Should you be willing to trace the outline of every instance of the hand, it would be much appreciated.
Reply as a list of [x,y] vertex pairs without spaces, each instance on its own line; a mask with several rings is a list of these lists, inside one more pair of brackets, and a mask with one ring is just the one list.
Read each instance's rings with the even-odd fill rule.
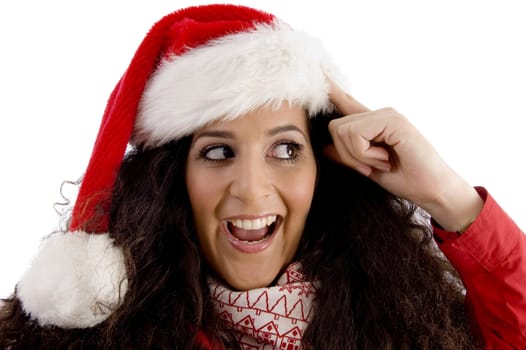
[[392,193],[413,202],[428,212],[440,224],[446,229],[454,231],[459,229],[477,216],[482,207],[482,201],[475,190],[447,165],[434,148],[416,128],[402,115],[392,108],[371,111],[345,92],[330,80],[330,100],[343,116],[330,122],[329,128],[335,147],[330,147],[325,151],[329,157],[350,167],[367,176]]

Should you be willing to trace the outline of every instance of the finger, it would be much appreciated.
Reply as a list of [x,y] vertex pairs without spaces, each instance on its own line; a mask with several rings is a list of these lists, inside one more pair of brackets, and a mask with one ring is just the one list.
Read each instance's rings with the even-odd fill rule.
[[364,151],[364,156],[371,159],[374,159],[382,161],[388,161],[390,156],[390,154],[384,147],[380,146],[375,146],[374,144],[370,144],[369,148]]
[[341,114],[347,115],[365,112],[370,110],[344,91],[334,82],[331,79],[327,78],[329,85],[329,98],[330,100]]
[[334,145],[327,145],[323,150],[323,154],[332,160],[343,165],[350,167],[357,171],[366,176],[370,176],[379,172],[373,172],[373,168],[382,172],[389,172],[392,167],[391,162],[386,160],[384,161],[375,161],[370,164],[365,164],[355,160],[356,159],[348,158],[345,162],[340,155]]
[[357,161],[351,157],[347,156],[344,158],[342,158],[334,145],[327,145],[323,150],[324,155],[336,162],[349,167],[353,169],[366,176],[370,176],[373,171],[373,168],[365,164],[361,163]]
[[341,142],[347,151],[353,156],[359,160],[368,163],[366,159],[385,161],[389,160],[390,153],[380,144],[373,139],[385,129],[382,125],[372,128],[374,120],[364,114],[363,118],[355,116],[348,116],[333,120],[329,124],[329,130],[333,136],[333,141],[336,143]]
[[389,153],[384,147],[372,145],[367,139],[354,137],[355,138],[343,138],[348,142],[344,142],[345,147],[355,162],[383,171],[390,171],[391,165],[389,158]]

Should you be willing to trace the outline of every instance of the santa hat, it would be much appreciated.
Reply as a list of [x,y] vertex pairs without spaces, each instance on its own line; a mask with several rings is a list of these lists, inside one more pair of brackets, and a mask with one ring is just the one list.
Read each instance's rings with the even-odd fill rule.
[[265,105],[277,106],[284,101],[303,106],[310,116],[333,109],[328,97],[327,76],[341,84],[341,76],[319,41],[303,32],[297,31],[271,14],[245,7],[230,5],[210,5],[186,8],[165,16],[151,28],[136,52],[129,66],[110,96],[88,166],[83,178],[72,214],[69,232],[54,234],[44,240],[28,271],[24,274],[17,286],[17,294],[26,313],[41,325],[53,325],[65,328],[83,328],[93,326],[105,320],[120,304],[126,293],[127,281],[123,253],[113,242],[108,233],[111,192],[128,144],[156,147],[190,134],[211,121],[235,118],[255,108]]

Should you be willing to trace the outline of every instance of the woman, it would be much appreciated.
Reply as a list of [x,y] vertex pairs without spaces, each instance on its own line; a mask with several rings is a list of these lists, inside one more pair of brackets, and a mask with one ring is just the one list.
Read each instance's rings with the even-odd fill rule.
[[[1,310],[0,347],[13,349],[46,348],[321,349],[424,349],[519,348],[525,344],[524,261],[526,242],[523,234],[482,188],[474,189],[448,167],[427,141],[405,118],[392,109],[370,111],[342,90],[343,79],[320,44],[304,33],[297,32],[268,13],[227,4],[187,8],[166,16],[152,27],[109,99],[94,149],[80,188],[67,231],[46,237],[33,263]],[[452,265],[445,259],[432,240],[433,235]],[[427,213],[434,219],[432,228],[427,223]],[[134,146],[124,155],[128,142]]]

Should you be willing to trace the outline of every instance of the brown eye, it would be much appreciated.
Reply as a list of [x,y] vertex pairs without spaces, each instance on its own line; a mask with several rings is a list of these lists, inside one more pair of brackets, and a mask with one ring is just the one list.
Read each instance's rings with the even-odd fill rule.
[[272,155],[274,158],[285,160],[293,160],[297,159],[301,150],[302,146],[299,144],[292,142],[287,142],[285,143],[281,143],[275,146],[273,150]]
[[231,148],[225,145],[212,145],[214,146],[209,146],[202,150],[200,153],[201,158],[210,161],[219,161],[228,159],[234,157],[234,154]]

